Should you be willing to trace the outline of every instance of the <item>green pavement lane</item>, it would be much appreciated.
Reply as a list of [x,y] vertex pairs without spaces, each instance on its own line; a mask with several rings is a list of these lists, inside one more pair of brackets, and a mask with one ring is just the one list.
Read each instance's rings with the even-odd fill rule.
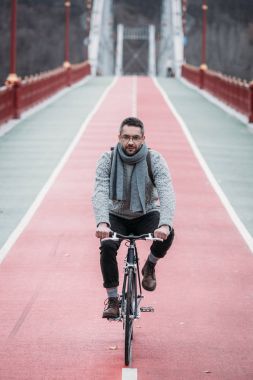
[[171,102],[186,124],[195,142],[219,185],[229,200],[236,213],[247,229],[249,233],[253,236],[253,134],[245,124],[210,102],[197,91],[188,87],[179,80],[168,78],[159,78],[158,81],[161,87],[163,88]]
[[62,96],[49,103],[46,107],[34,113],[18,123],[14,128],[0,138],[0,249],[4,244],[13,230],[14,230],[33,202],[38,194],[45,184],[75,137],[83,123],[113,79],[112,77],[101,77],[97,78],[89,78],[85,83],[73,87]]

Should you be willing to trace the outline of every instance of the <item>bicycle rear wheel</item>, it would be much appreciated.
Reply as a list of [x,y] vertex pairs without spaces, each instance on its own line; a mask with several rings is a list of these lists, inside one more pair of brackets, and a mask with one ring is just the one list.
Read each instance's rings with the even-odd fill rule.
[[136,306],[136,288],[135,275],[134,271],[131,267],[128,274],[127,291],[125,302],[125,365],[130,365],[128,364],[131,362],[132,352],[133,326],[134,316],[135,318]]

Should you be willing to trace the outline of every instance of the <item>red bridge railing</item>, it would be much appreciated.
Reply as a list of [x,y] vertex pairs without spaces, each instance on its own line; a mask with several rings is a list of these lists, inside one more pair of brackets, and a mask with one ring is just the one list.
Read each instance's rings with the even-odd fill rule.
[[90,66],[88,62],[78,64],[74,64],[68,68],[60,68],[38,75],[28,77],[21,80],[13,85],[0,88],[0,124],[12,118],[18,118],[23,111],[46,99],[60,90],[77,82],[90,74]]
[[225,103],[248,117],[249,122],[253,122],[253,82],[249,83],[245,81],[238,79],[229,77],[214,71],[197,68],[193,66],[185,63],[182,67],[182,76],[187,80],[198,87],[205,90],[213,95]]
[[14,102],[13,89],[3,87],[1,88],[0,89],[0,123],[3,122],[4,122],[10,119],[14,116],[14,112],[13,108],[14,108],[13,104]]

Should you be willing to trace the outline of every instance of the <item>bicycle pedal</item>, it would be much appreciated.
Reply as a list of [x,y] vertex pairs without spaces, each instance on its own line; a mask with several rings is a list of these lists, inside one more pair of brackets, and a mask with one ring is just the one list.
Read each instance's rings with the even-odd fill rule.
[[116,317],[118,318],[105,318],[110,322],[119,322],[123,319],[120,317]]
[[141,307],[140,310],[142,312],[154,312],[154,308],[151,306],[147,306],[145,307]]

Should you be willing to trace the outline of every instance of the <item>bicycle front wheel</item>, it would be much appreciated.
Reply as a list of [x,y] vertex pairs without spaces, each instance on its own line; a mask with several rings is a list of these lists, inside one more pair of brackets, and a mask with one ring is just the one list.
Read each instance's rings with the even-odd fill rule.
[[134,271],[131,267],[128,274],[127,291],[125,302],[125,365],[130,365],[128,364],[131,362],[132,352],[133,326],[134,316],[135,318],[136,306],[136,286],[135,275]]

